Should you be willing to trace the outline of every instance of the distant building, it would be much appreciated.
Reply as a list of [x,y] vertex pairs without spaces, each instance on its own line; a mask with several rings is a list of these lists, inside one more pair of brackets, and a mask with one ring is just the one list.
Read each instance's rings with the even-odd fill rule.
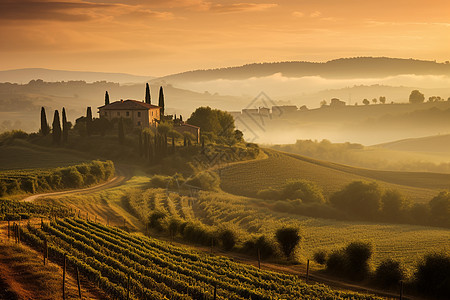
[[297,112],[297,106],[293,105],[284,105],[280,106],[272,106],[272,116],[277,117],[281,117],[284,115],[288,115]]
[[265,107],[259,107],[259,115],[265,117],[270,117],[270,109]]
[[130,119],[135,127],[147,128],[151,126],[156,127],[161,120],[160,111],[161,107],[142,102],[128,99],[124,101],[125,100],[116,101],[104,106],[98,107],[99,113],[100,118],[105,118],[111,120],[118,118]]
[[251,109],[242,109],[242,115],[245,117],[251,117],[258,116],[259,114],[259,110],[257,108]]
[[173,129],[183,135],[183,134],[187,132],[192,134],[194,137],[197,143],[200,143],[200,127],[184,123],[180,122],[178,124],[174,123]]
[[341,99],[336,98],[332,98],[330,102],[330,105],[328,106],[335,108],[339,107],[343,107],[346,106],[346,102],[339,100]]

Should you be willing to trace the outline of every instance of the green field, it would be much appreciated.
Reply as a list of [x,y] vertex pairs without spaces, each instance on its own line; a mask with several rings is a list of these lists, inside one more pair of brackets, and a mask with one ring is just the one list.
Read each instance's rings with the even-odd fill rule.
[[20,139],[16,139],[12,142],[7,144],[0,145],[0,170],[27,169],[53,168],[67,166],[82,163],[90,160],[87,156],[76,151],[62,148],[58,148],[42,147],[25,141]]
[[395,189],[406,195],[410,199],[417,202],[427,202],[441,190],[450,189],[450,174],[410,172],[381,171],[358,168],[312,159],[298,155],[270,150],[265,150],[269,156],[267,159],[257,160],[236,164],[232,164],[220,170],[221,186],[224,191],[234,194],[255,197],[258,191],[272,187],[280,187],[289,180],[302,179],[312,181],[322,188],[324,195],[328,196],[341,189],[352,181],[377,181],[381,187]]

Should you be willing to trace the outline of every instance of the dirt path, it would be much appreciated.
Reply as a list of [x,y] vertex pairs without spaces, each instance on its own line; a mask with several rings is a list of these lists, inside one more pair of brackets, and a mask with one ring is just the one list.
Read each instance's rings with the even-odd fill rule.
[[47,196],[56,196],[74,194],[85,194],[99,191],[115,187],[120,185],[124,183],[132,177],[130,169],[122,166],[119,168],[116,167],[116,176],[106,182],[90,187],[63,191],[46,193],[36,194],[26,197],[20,201],[27,202],[32,202],[39,198]]

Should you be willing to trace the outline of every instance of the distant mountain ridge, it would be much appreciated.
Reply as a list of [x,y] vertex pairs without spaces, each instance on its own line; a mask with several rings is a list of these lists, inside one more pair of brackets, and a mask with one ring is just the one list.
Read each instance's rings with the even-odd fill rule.
[[395,76],[404,74],[427,75],[445,75],[450,76],[450,63],[438,63],[434,61],[380,57],[356,57],[354,58],[343,58],[322,62],[293,61],[283,62],[261,63],[248,64],[241,66],[202,70],[195,70],[166,76],[155,79],[158,80],[165,80],[169,82],[184,81],[202,81],[222,79],[237,80],[247,79],[253,77],[264,77],[279,73],[287,77],[320,76],[326,78],[363,78]]
[[68,81],[75,81],[80,80],[88,82],[105,81],[119,83],[140,83],[147,82],[155,77],[149,76],[142,76],[123,73],[92,72],[86,71],[78,71],[56,70],[41,68],[25,68],[23,69],[5,70],[0,72],[0,82],[23,83],[27,83],[32,80],[36,80],[40,79],[47,82]]

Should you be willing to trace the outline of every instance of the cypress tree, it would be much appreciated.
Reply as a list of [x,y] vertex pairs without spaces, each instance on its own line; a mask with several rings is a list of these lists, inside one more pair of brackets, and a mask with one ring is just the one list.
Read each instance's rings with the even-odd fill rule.
[[45,109],[43,106],[41,109],[41,134],[45,136],[49,134],[50,130],[49,124],[47,122],[46,114]]
[[183,122],[183,118],[181,114],[180,115],[180,122],[182,123]]
[[158,106],[161,107],[161,120],[164,115],[164,106],[165,108],[164,99],[164,95],[163,88],[161,85],[159,93],[159,102]]
[[145,99],[145,103],[150,104],[151,104],[151,98],[149,85],[150,84],[146,83],[146,90]]
[[107,90],[105,93],[105,105],[111,104],[110,103],[109,94]]
[[121,118],[119,119],[118,128],[118,134],[119,142],[122,146],[124,144],[125,138],[123,122],[123,119]]
[[67,143],[68,139],[68,134],[69,128],[67,120],[65,108],[63,106],[62,113],[62,139],[63,143]]
[[61,142],[61,126],[60,121],[59,114],[58,110],[55,110],[54,117],[52,125],[52,131],[53,143],[58,144]]
[[92,112],[91,107],[87,107],[86,118],[86,131],[88,136],[90,136],[92,133]]

